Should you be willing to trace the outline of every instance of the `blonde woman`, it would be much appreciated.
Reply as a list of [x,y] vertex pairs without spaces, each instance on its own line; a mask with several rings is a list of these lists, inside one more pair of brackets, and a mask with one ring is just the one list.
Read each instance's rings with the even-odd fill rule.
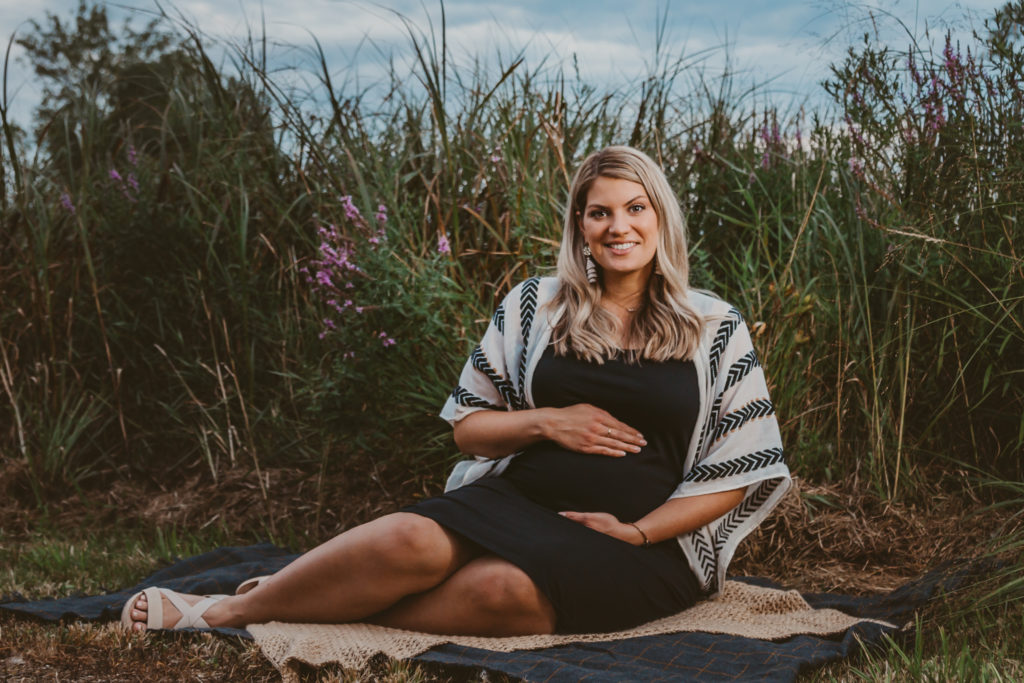
[[443,494],[347,531],[309,552],[273,576],[247,583],[240,595],[202,597],[151,588],[127,601],[121,621],[132,629],[234,626],[270,621],[325,622],[365,621],[406,629],[445,634],[505,635],[619,630],[680,611],[718,590],[739,541],[763,520],[791,484],[762,370],[740,314],[723,301],[689,288],[685,226],[680,207],[661,169],[647,155],[628,147],[608,147],[585,158],[571,184],[556,278],[532,278],[516,286],[502,302],[442,411],[461,451],[475,457],[457,464]]

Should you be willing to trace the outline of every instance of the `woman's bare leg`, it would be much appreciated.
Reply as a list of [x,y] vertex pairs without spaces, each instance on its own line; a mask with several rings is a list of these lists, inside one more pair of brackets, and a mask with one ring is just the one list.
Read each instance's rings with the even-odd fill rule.
[[[410,512],[389,515],[349,530],[306,553],[244,595],[229,597],[209,608],[204,617],[209,626],[243,627],[247,624],[273,621],[340,623],[362,619],[386,609],[405,596],[426,591],[440,584],[479,553],[477,548],[430,519]],[[148,606],[143,596],[132,611],[133,627],[138,630],[145,628]],[[165,627],[176,623],[180,615],[168,601],[164,599]]]
[[552,633],[556,622],[554,610],[550,602],[526,573],[514,564],[493,555],[484,555],[468,562],[439,585],[425,592],[407,597],[383,612],[368,618],[371,623],[417,631],[453,635],[503,636]]

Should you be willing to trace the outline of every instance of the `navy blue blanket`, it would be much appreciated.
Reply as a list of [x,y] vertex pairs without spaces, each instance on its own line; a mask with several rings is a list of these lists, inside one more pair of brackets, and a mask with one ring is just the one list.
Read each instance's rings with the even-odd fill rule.
[[[859,647],[858,642],[877,643],[888,629],[877,624],[861,623],[838,637],[797,636],[776,642],[733,636],[693,632],[641,637],[603,643],[589,643],[507,653],[501,653],[454,645],[438,646],[414,659],[470,670],[484,669],[532,682],[566,683],[585,680],[597,683],[673,681],[793,681],[797,674],[849,655]],[[49,621],[65,619],[106,620],[119,618],[122,605],[134,593],[148,586],[157,585],[192,594],[230,593],[243,579],[275,572],[297,556],[288,551],[269,544],[223,548],[180,561],[149,576],[132,588],[100,596],[79,595],[53,600],[25,601],[14,595],[0,599],[0,609]],[[814,607],[830,607],[855,615],[903,624],[911,619],[914,611],[943,591],[952,589],[963,580],[964,572],[937,570],[888,594],[864,597],[831,594],[804,594],[805,599]],[[217,632],[249,637],[247,631],[236,629],[211,629]],[[778,587],[765,579],[740,579],[761,585]]]

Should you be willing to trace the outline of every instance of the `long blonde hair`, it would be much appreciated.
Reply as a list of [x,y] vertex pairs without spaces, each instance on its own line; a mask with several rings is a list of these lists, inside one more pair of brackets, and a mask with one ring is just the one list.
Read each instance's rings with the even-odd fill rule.
[[637,313],[622,336],[626,341],[626,357],[631,360],[648,359],[656,361],[692,358],[698,346],[705,321],[688,299],[689,270],[685,220],[678,202],[661,168],[644,153],[626,146],[610,146],[591,154],[582,162],[573,179],[564,216],[563,234],[557,263],[558,291],[551,303],[552,309],[562,313],[554,324],[552,339],[557,355],[572,354],[598,364],[620,351],[616,342],[621,323],[617,317],[599,305],[602,292],[601,277],[596,284],[588,282],[583,247],[585,243],[579,221],[591,186],[598,177],[630,180],[643,186],[658,217],[658,239],[654,270],[647,284],[647,302]]

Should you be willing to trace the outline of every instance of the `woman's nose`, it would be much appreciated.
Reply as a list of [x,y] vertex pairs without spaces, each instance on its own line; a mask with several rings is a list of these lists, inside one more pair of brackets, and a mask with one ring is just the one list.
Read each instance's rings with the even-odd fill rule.
[[610,232],[621,234],[626,232],[630,229],[628,213],[620,212],[614,212],[611,218]]

